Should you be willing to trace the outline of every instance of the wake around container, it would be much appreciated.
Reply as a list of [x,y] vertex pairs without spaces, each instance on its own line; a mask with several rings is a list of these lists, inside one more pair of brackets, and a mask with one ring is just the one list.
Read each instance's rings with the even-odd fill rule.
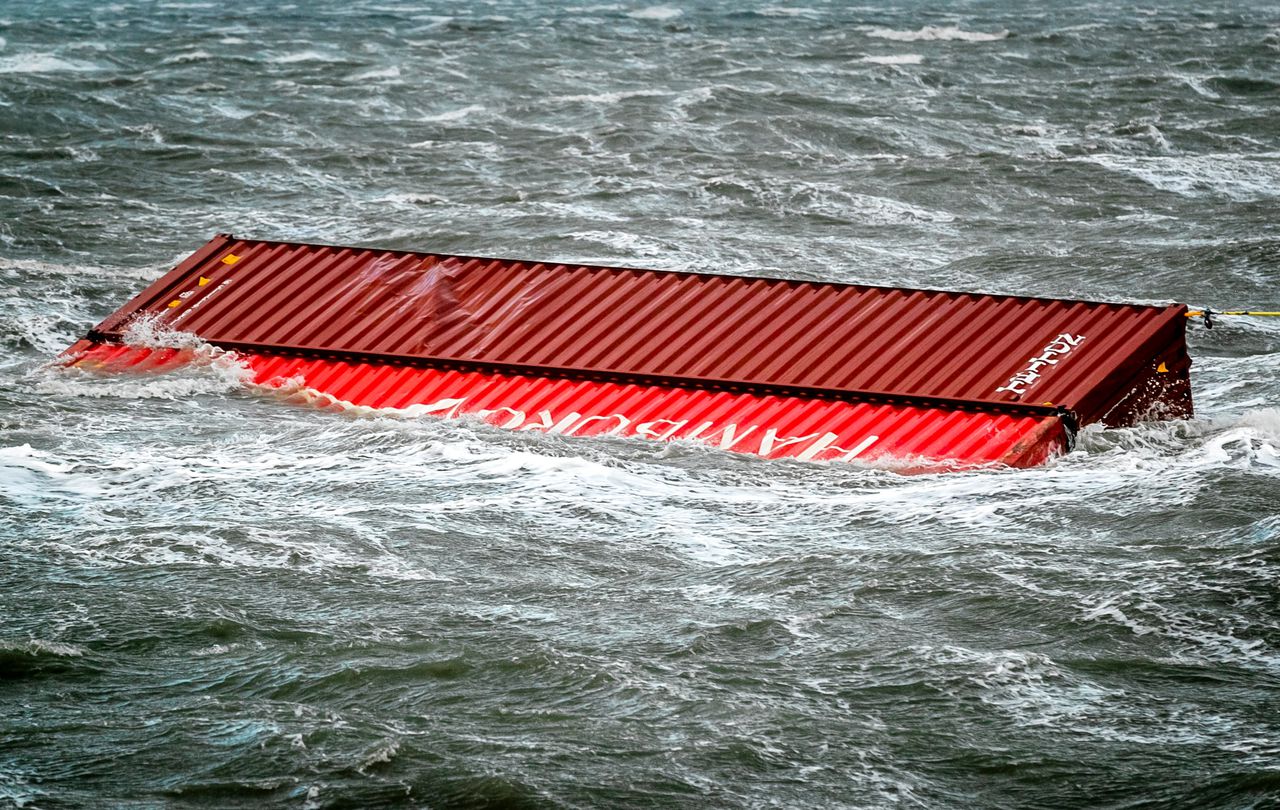
[[[191,360],[177,332],[236,353],[258,386],[293,389],[329,406],[383,408],[444,417],[472,416],[502,427],[579,436],[625,436],[667,441],[683,439],[773,459],[1035,465],[1067,450],[1078,427],[1096,422],[1121,427],[1148,418],[1192,415],[1184,305],[1159,307],[563,264],[243,239],[221,233],[94,328],[67,352],[67,364],[108,371],[170,368]],[[125,330],[143,316],[175,335],[170,348],[130,346]]]

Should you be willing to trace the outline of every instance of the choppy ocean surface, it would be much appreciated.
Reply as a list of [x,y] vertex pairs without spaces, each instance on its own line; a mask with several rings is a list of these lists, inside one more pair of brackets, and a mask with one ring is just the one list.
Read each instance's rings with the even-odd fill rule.
[[1280,319],[1224,318],[1213,331],[1191,325],[1196,420],[1085,434],[1074,453],[1042,469],[911,476],[849,466],[771,462],[694,447],[508,433],[467,423],[337,415],[278,404],[244,389],[232,364],[145,378],[94,379],[49,367],[58,351],[214,233],[534,258],[1127,301],[1280,309],[1280,7],[1273,3],[921,3],[471,4],[383,2],[0,2],[0,807],[427,807],[1280,808]]

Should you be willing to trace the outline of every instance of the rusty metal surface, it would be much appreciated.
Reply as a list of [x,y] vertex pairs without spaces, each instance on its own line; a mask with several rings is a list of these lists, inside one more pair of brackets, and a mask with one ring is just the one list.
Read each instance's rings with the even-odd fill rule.
[[1160,356],[1176,354],[1184,344],[1185,307],[1128,305],[555,264],[263,241],[218,236],[90,333],[94,338],[116,340],[134,314],[155,313],[164,323],[221,345],[290,347],[292,353],[337,359],[379,356],[399,362],[495,364],[508,373],[527,366],[539,373],[571,371],[693,386],[734,386],[762,394],[772,385],[820,389],[867,401],[936,403],[949,400],[1025,414],[1060,405],[1075,412],[1083,424],[1101,418]]

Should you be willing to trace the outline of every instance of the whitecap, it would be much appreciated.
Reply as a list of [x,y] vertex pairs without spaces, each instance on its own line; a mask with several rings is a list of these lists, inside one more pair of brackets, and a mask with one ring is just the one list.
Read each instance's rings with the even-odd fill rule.
[[214,58],[212,54],[203,50],[197,50],[184,53],[176,54],[162,60],[160,64],[164,65],[175,64],[183,64],[201,61],[206,61]]
[[653,6],[629,12],[627,16],[640,20],[647,20],[662,21],[674,19],[682,16],[683,11],[679,9],[668,6]]
[[1280,161],[1273,155],[1209,154],[1170,156],[1146,156],[1097,154],[1072,159],[1095,164],[1112,171],[1129,174],[1158,189],[1188,197],[1223,196],[1236,201],[1250,201],[1280,196]]
[[34,652],[47,654],[59,657],[81,657],[86,654],[86,650],[80,646],[68,643],[38,639],[31,639],[28,647]]
[[63,59],[48,53],[29,53],[6,57],[0,60],[0,74],[33,74],[63,72],[89,72],[99,70],[99,66],[86,62]]
[[581,95],[559,96],[555,100],[570,102],[582,102],[606,104],[613,104],[631,98],[664,97],[674,95],[670,92],[659,90],[633,90],[629,91],[620,91]]
[[211,105],[211,108],[225,118],[233,120],[244,120],[254,115],[253,111],[249,110],[230,104],[219,103]]
[[357,772],[363,774],[367,769],[376,765],[390,762],[398,753],[400,745],[399,740],[390,740],[367,755],[357,768]]
[[485,109],[482,105],[470,105],[465,107],[434,115],[424,116],[420,119],[423,122],[449,122],[463,119],[474,113],[482,111]]
[[883,224],[906,224],[922,222],[949,223],[955,221],[955,216],[944,211],[926,209],[897,200],[873,195],[853,194],[849,197],[855,206],[856,214],[845,213],[867,222]]
[[966,31],[954,26],[925,26],[918,30],[898,30],[880,27],[865,28],[868,36],[896,41],[956,41],[979,42],[995,41],[1007,38],[1011,34],[1007,29],[996,32],[980,32]]
[[386,79],[399,78],[401,75],[400,67],[395,66],[385,68],[368,70],[352,75],[351,78],[354,81],[361,81],[375,79]]
[[279,64],[289,64],[312,61],[327,62],[336,62],[340,60],[335,56],[314,50],[307,50],[286,54],[271,58],[269,61]]
[[916,65],[921,64],[923,60],[923,56],[919,54],[893,54],[891,55],[880,55],[864,56],[860,61],[867,63],[886,65]]
[[371,201],[379,203],[422,205],[443,205],[449,203],[445,197],[427,193],[405,192],[407,193],[394,193],[375,198]]
[[784,7],[772,6],[759,9],[757,13],[762,16],[775,17],[791,17],[810,16],[814,17],[819,16],[821,12],[811,8],[801,7]]

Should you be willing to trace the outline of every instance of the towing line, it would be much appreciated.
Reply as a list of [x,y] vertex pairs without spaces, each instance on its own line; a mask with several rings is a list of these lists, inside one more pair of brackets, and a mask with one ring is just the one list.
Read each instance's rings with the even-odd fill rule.
[[1225,311],[1214,311],[1207,307],[1202,310],[1190,310],[1184,314],[1189,318],[1202,317],[1206,328],[1213,329],[1213,316],[1242,316],[1265,317],[1280,317],[1280,311],[1229,310]]

